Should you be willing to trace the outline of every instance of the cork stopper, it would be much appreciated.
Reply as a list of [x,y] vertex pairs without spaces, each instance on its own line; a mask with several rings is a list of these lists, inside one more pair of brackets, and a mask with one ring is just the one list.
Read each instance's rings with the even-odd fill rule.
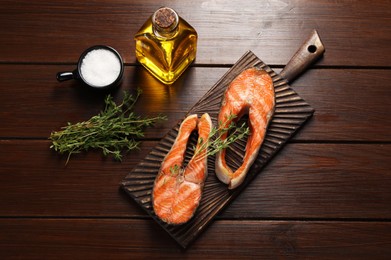
[[179,22],[179,18],[177,13],[172,9],[167,7],[161,7],[153,14],[152,18],[152,22],[154,26],[155,29],[160,33],[168,33],[173,32],[176,28]]

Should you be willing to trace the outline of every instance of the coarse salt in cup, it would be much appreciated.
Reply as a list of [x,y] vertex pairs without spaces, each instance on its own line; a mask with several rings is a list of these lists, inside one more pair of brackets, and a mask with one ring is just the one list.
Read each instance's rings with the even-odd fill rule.
[[122,78],[124,69],[122,59],[118,52],[111,47],[103,45],[97,45],[89,48],[83,52],[79,59],[77,69],[72,72],[59,72],[57,75],[57,80],[62,81],[72,79],[77,79],[82,81],[86,85],[96,89],[109,89],[118,85]]
[[117,79],[121,72],[121,64],[118,58],[113,52],[106,49],[94,49],[88,52],[82,61],[80,71],[80,76],[90,85],[97,87],[104,87],[113,83]]

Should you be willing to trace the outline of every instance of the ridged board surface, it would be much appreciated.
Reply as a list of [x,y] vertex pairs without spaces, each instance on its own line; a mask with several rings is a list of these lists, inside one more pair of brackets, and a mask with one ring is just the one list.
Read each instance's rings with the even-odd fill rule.
[[[200,205],[192,219],[185,224],[177,226],[169,225],[159,220],[154,213],[151,201],[151,195],[155,178],[159,170],[161,163],[173,144],[178,132],[180,122],[168,132],[165,136],[151,151],[125,178],[121,184],[122,188],[178,242],[185,249],[212,221],[213,217],[217,214],[235,198],[261,170],[304,123],[314,113],[314,109],[310,106],[277,74],[249,50],[234,65],[193,107],[187,114],[198,114],[209,113],[215,126],[217,125],[217,117],[224,92],[231,81],[246,68],[253,67],[258,67],[267,71],[273,79],[276,97],[276,106],[274,114],[267,131],[266,136],[258,157],[251,168],[243,184],[235,190],[228,190],[226,185],[221,183],[216,177],[214,172],[215,158],[212,156],[208,158],[208,177],[205,184]],[[227,149],[227,164],[235,170],[241,164],[245,146],[246,139],[235,143]],[[186,154],[185,164],[189,161],[193,153],[191,149],[196,143],[196,137],[193,133]]]

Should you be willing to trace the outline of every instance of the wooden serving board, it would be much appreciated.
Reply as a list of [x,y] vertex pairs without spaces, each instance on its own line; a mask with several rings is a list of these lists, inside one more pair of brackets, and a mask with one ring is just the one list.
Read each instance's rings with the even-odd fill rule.
[[[133,200],[137,203],[153,218],[184,248],[188,247],[191,242],[212,222],[213,218],[237,196],[241,193],[246,186],[255,178],[272,158],[283,146],[314,113],[314,109],[308,104],[288,85],[287,81],[275,72],[249,50],[234,65],[192,108],[187,115],[209,113],[215,126],[217,125],[217,118],[224,92],[231,81],[244,70],[250,67],[259,67],[268,72],[273,79],[276,97],[276,105],[275,112],[271,121],[257,159],[252,166],[242,185],[234,190],[228,190],[227,185],[221,183],[215,175],[215,156],[208,157],[208,176],[206,180],[200,205],[192,219],[183,225],[175,226],[164,223],[154,214],[151,196],[155,178],[159,170],[161,163],[173,144],[178,133],[180,122],[174,127],[167,134],[135,168],[122,181],[121,186]],[[227,149],[227,163],[233,169],[237,169],[242,162],[246,140],[242,140],[235,143]],[[192,134],[185,158],[185,164],[189,161],[193,153],[192,148],[196,143],[196,135]]]

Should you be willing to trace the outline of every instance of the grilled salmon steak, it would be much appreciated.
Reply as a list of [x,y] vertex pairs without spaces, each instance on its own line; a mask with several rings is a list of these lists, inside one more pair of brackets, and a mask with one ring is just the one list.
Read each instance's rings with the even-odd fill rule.
[[[228,185],[228,189],[233,189],[239,186],[244,180],[246,175],[257,156],[264,139],[268,124],[274,112],[275,102],[275,96],[272,78],[267,72],[261,69],[253,68],[249,68],[240,73],[229,85],[225,92],[218,117],[218,121],[221,127],[225,128],[231,124],[233,120],[238,121],[244,114],[248,114],[249,120],[250,134],[247,141],[242,165],[234,171],[227,165],[225,157],[227,153],[225,149],[219,151],[216,155],[215,171],[219,180]],[[221,139],[224,140],[228,137],[229,133],[223,132]]]
[[[176,225],[186,223],[194,214],[199,205],[203,188],[207,175],[207,149],[209,136],[212,129],[212,122],[209,115],[206,113],[199,118],[196,114],[190,115],[184,119],[180,126],[178,134],[170,150],[163,160],[158,174],[155,180],[152,197],[154,212],[160,219],[167,223]],[[184,168],[183,164],[188,141],[191,134],[195,129],[198,133],[198,141],[193,156]]]

